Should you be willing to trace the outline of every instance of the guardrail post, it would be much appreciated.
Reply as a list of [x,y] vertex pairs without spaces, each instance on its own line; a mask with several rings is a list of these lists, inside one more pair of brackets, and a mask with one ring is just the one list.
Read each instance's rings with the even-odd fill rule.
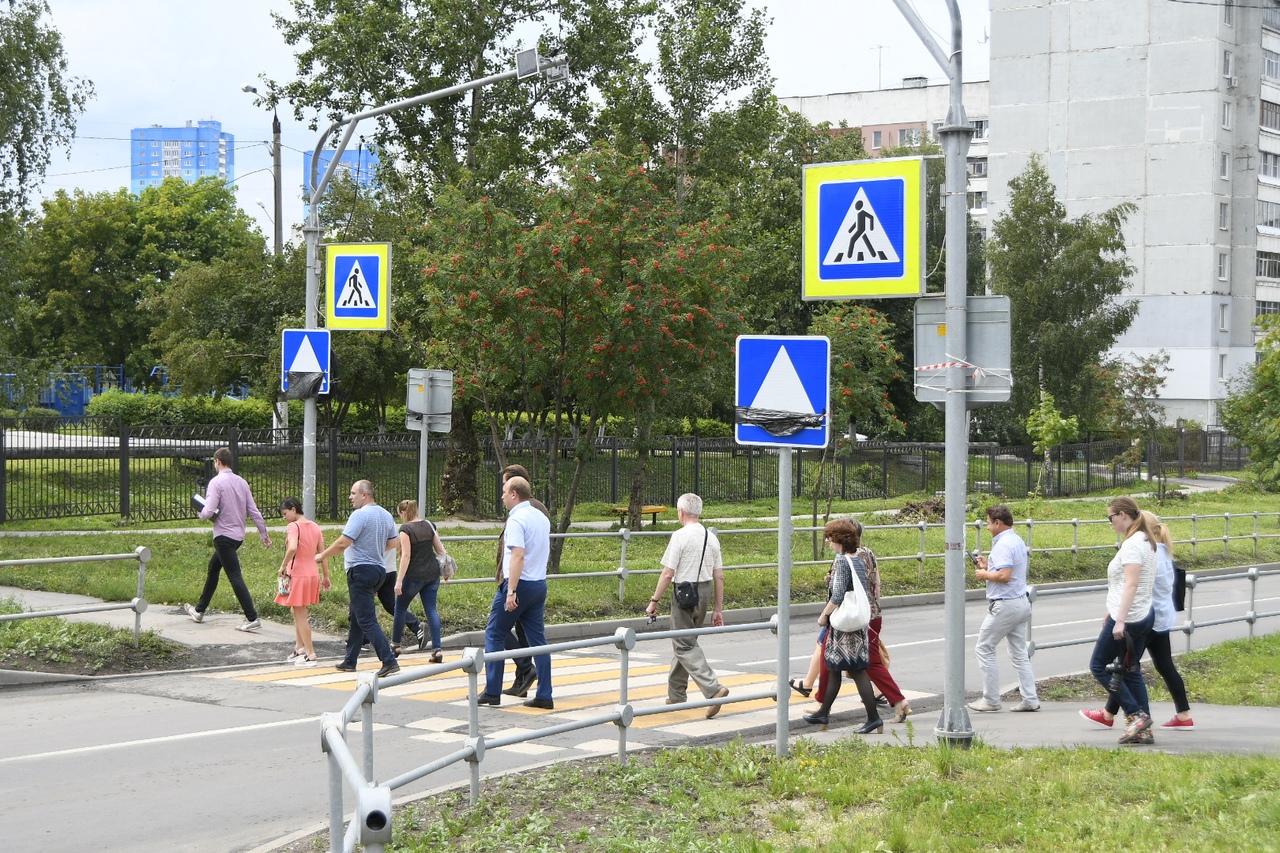
[[1246,573],[1250,582],[1250,602],[1249,611],[1246,615],[1245,620],[1249,627],[1249,639],[1254,640],[1254,627],[1256,620],[1256,587],[1258,579],[1258,571],[1257,567],[1250,567]]
[[329,853],[343,853],[343,818],[344,814],[343,799],[343,781],[342,772],[337,758],[330,747],[325,736],[326,730],[331,727],[335,728],[345,737],[341,713],[321,713],[321,747],[326,756],[328,765],[329,809]]
[[927,522],[923,519],[919,522],[920,530],[920,544],[918,560],[918,582],[923,583],[925,570],[925,565],[927,550],[927,541],[926,537],[927,531]]
[[359,675],[358,680],[360,684],[368,683],[368,690],[362,704],[362,717],[361,724],[365,778],[371,782],[375,779],[374,770],[374,745],[373,741],[374,727],[374,719],[373,706],[377,699],[378,680],[376,674],[366,672]]
[[1029,556],[1034,554],[1033,537],[1034,519],[1027,519],[1027,531],[1026,544]]
[[139,562],[137,592],[134,609],[135,613],[134,640],[134,649],[138,648],[140,643],[141,623],[141,617],[146,608],[146,602],[144,596],[144,590],[146,567],[151,557],[151,551],[146,546],[138,546],[134,552]]
[[1253,513],[1253,547],[1254,551],[1253,555],[1255,560],[1258,559],[1259,535],[1259,512],[1255,510]]
[[617,628],[614,635],[620,653],[619,696],[619,707],[622,711],[621,718],[616,724],[618,728],[618,764],[625,766],[627,761],[626,750],[628,729],[632,721],[628,699],[629,667],[629,655],[636,642],[635,630],[631,628]]
[[474,647],[468,647],[463,650],[464,670],[468,676],[468,725],[469,739],[476,741],[477,749],[468,758],[470,782],[469,791],[470,805],[474,806],[478,803],[480,794],[480,765],[484,758],[483,739],[480,734],[478,704],[479,693],[478,686],[478,676],[484,669],[484,650]]
[[1230,519],[1230,513],[1224,513],[1224,525],[1223,542],[1224,548],[1223,555],[1224,559],[1229,558],[1229,539],[1230,535],[1229,531]]
[[1197,521],[1197,514],[1193,513],[1191,516],[1192,528],[1191,538],[1193,561],[1196,559],[1198,546]]
[[1080,523],[1078,518],[1072,518],[1073,531],[1072,552],[1072,566],[1073,570],[1078,568],[1079,538],[1079,529]]
[[1186,592],[1186,611],[1185,634],[1186,638],[1185,651],[1192,651],[1192,635],[1195,629],[1194,614],[1194,592],[1196,584],[1196,576],[1192,573],[1188,573],[1185,580]]
[[620,603],[625,602],[626,582],[629,571],[626,564],[627,548],[631,533],[627,527],[623,526],[619,531],[622,540],[621,545],[620,563],[618,571],[619,573],[619,599]]

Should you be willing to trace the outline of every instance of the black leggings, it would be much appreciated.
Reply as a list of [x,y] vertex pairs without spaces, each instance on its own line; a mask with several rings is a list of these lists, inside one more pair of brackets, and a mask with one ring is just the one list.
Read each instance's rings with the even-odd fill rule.
[[[867,721],[870,722],[878,718],[878,714],[873,686],[866,670],[849,670],[850,675],[857,687],[867,715]],[[823,666],[827,668],[826,691],[820,708],[817,712],[817,716],[827,717],[840,691],[842,682],[842,672],[828,666],[824,661]]]
[[[1179,714],[1190,710],[1184,682],[1173,660],[1171,649],[1171,635],[1169,631],[1160,632],[1152,631],[1148,634],[1146,649],[1157,672],[1163,680]],[[1106,705],[1107,712],[1113,715],[1118,712],[1119,702],[1114,695],[1110,695]]]

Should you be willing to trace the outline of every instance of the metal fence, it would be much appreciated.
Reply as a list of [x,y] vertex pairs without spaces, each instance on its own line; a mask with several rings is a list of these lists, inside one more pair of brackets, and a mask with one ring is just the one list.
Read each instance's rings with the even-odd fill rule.
[[[249,430],[227,425],[122,425],[118,418],[0,420],[0,521],[110,514],[144,522],[191,518],[190,497],[213,477],[212,452],[221,445],[231,448],[237,472],[249,480],[260,503],[271,507],[286,495],[301,495],[302,430]],[[1141,467],[1126,457],[1131,445],[1114,440],[1054,447],[1045,471],[1044,458],[1026,447],[970,446],[969,491],[1018,498],[1038,489],[1046,495],[1062,496],[1130,486],[1141,480]],[[791,496],[819,493],[843,500],[889,498],[918,493],[940,494],[945,482],[945,447],[939,443],[861,442],[839,452],[795,451]],[[660,440],[651,452],[641,503],[674,506],[680,493],[692,491],[712,502],[739,502],[779,495],[777,451],[739,446],[730,438],[674,437]],[[417,493],[419,433],[347,435],[331,428],[318,436],[316,506],[321,519],[342,520],[348,515],[346,488],[357,479],[371,479],[386,504]],[[627,504],[640,457],[635,441],[613,437],[588,441],[575,501]],[[1238,469],[1247,463],[1247,449],[1223,433],[1180,430],[1158,452],[1166,473]],[[529,468],[539,497],[548,498],[552,451],[549,440],[504,441],[502,459]],[[486,438],[477,475],[482,507],[500,518],[499,453]],[[438,507],[448,441],[441,438],[429,442],[426,507]],[[575,444],[564,444],[556,460],[556,493],[562,503],[575,475]]]
[[[458,662],[416,667],[382,679],[368,672],[358,675],[358,685],[340,712],[321,714],[322,748],[328,758],[330,853],[348,853],[361,843],[366,851],[382,851],[392,840],[392,791],[464,760],[469,764],[471,804],[479,801],[481,769],[487,750],[529,742],[577,730],[612,724],[617,730],[619,763],[626,764],[628,731],[636,717],[766,699],[778,700],[778,687],[716,699],[696,699],[677,704],[637,709],[628,699],[628,682],[631,666],[630,652],[638,642],[654,642],[683,637],[768,630],[778,634],[778,616],[768,621],[720,627],[652,632],[638,638],[633,628],[619,628],[612,636],[577,640],[499,653],[488,653],[478,648],[466,648]],[[479,682],[486,662],[612,646],[619,650],[617,703],[611,711],[553,726],[519,730],[492,738],[481,731],[477,701],[481,692]],[[468,735],[462,748],[379,783],[374,768],[374,707],[380,690],[455,671],[468,674]],[[348,725],[358,717],[361,721],[363,763],[358,763],[346,740]],[[355,793],[354,817],[344,834],[344,782]],[[788,734],[785,696],[778,704],[777,738],[780,745]]]
[[92,562],[136,560],[138,564],[137,595],[130,602],[102,603],[9,614],[0,614],[0,622],[14,621],[26,619],[131,609],[134,613],[134,648],[139,646],[141,630],[141,617],[149,605],[144,597],[144,588],[147,564],[151,558],[150,549],[140,545],[132,553],[37,559],[0,561],[0,568]]

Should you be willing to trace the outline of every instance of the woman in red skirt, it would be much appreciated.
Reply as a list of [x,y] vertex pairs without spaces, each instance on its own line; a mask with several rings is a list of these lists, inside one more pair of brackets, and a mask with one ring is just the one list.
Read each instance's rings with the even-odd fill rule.
[[296,639],[295,650],[286,660],[302,667],[314,667],[317,661],[308,616],[308,607],[319,602],[321,591],[330,589],[330,581],[326,559],[317,566],[316,556],[324,549],[323,533],[316,523],[304,517],[301,504],[296,497],[286,497],[281,503],[281,515],[287,523],[287,542],[285,555],[279,571],[279,593],[275,600],[277,604],[290,608],[293,615]]

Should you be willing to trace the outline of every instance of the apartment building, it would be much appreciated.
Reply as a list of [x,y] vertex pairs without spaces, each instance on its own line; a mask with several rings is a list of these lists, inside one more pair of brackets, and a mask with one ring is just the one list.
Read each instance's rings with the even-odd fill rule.
[[215,176],[228,183],[234,181],[234,136],[221,130],[221,122],[210,120],[194,122],[188,121],[182,127],[164,127],[160,125],[132,129],[130,142],[131,158],[131,192],[138,195],[147,186],[158,186],[166,177],[178,177],[190,183],[204,177]]

